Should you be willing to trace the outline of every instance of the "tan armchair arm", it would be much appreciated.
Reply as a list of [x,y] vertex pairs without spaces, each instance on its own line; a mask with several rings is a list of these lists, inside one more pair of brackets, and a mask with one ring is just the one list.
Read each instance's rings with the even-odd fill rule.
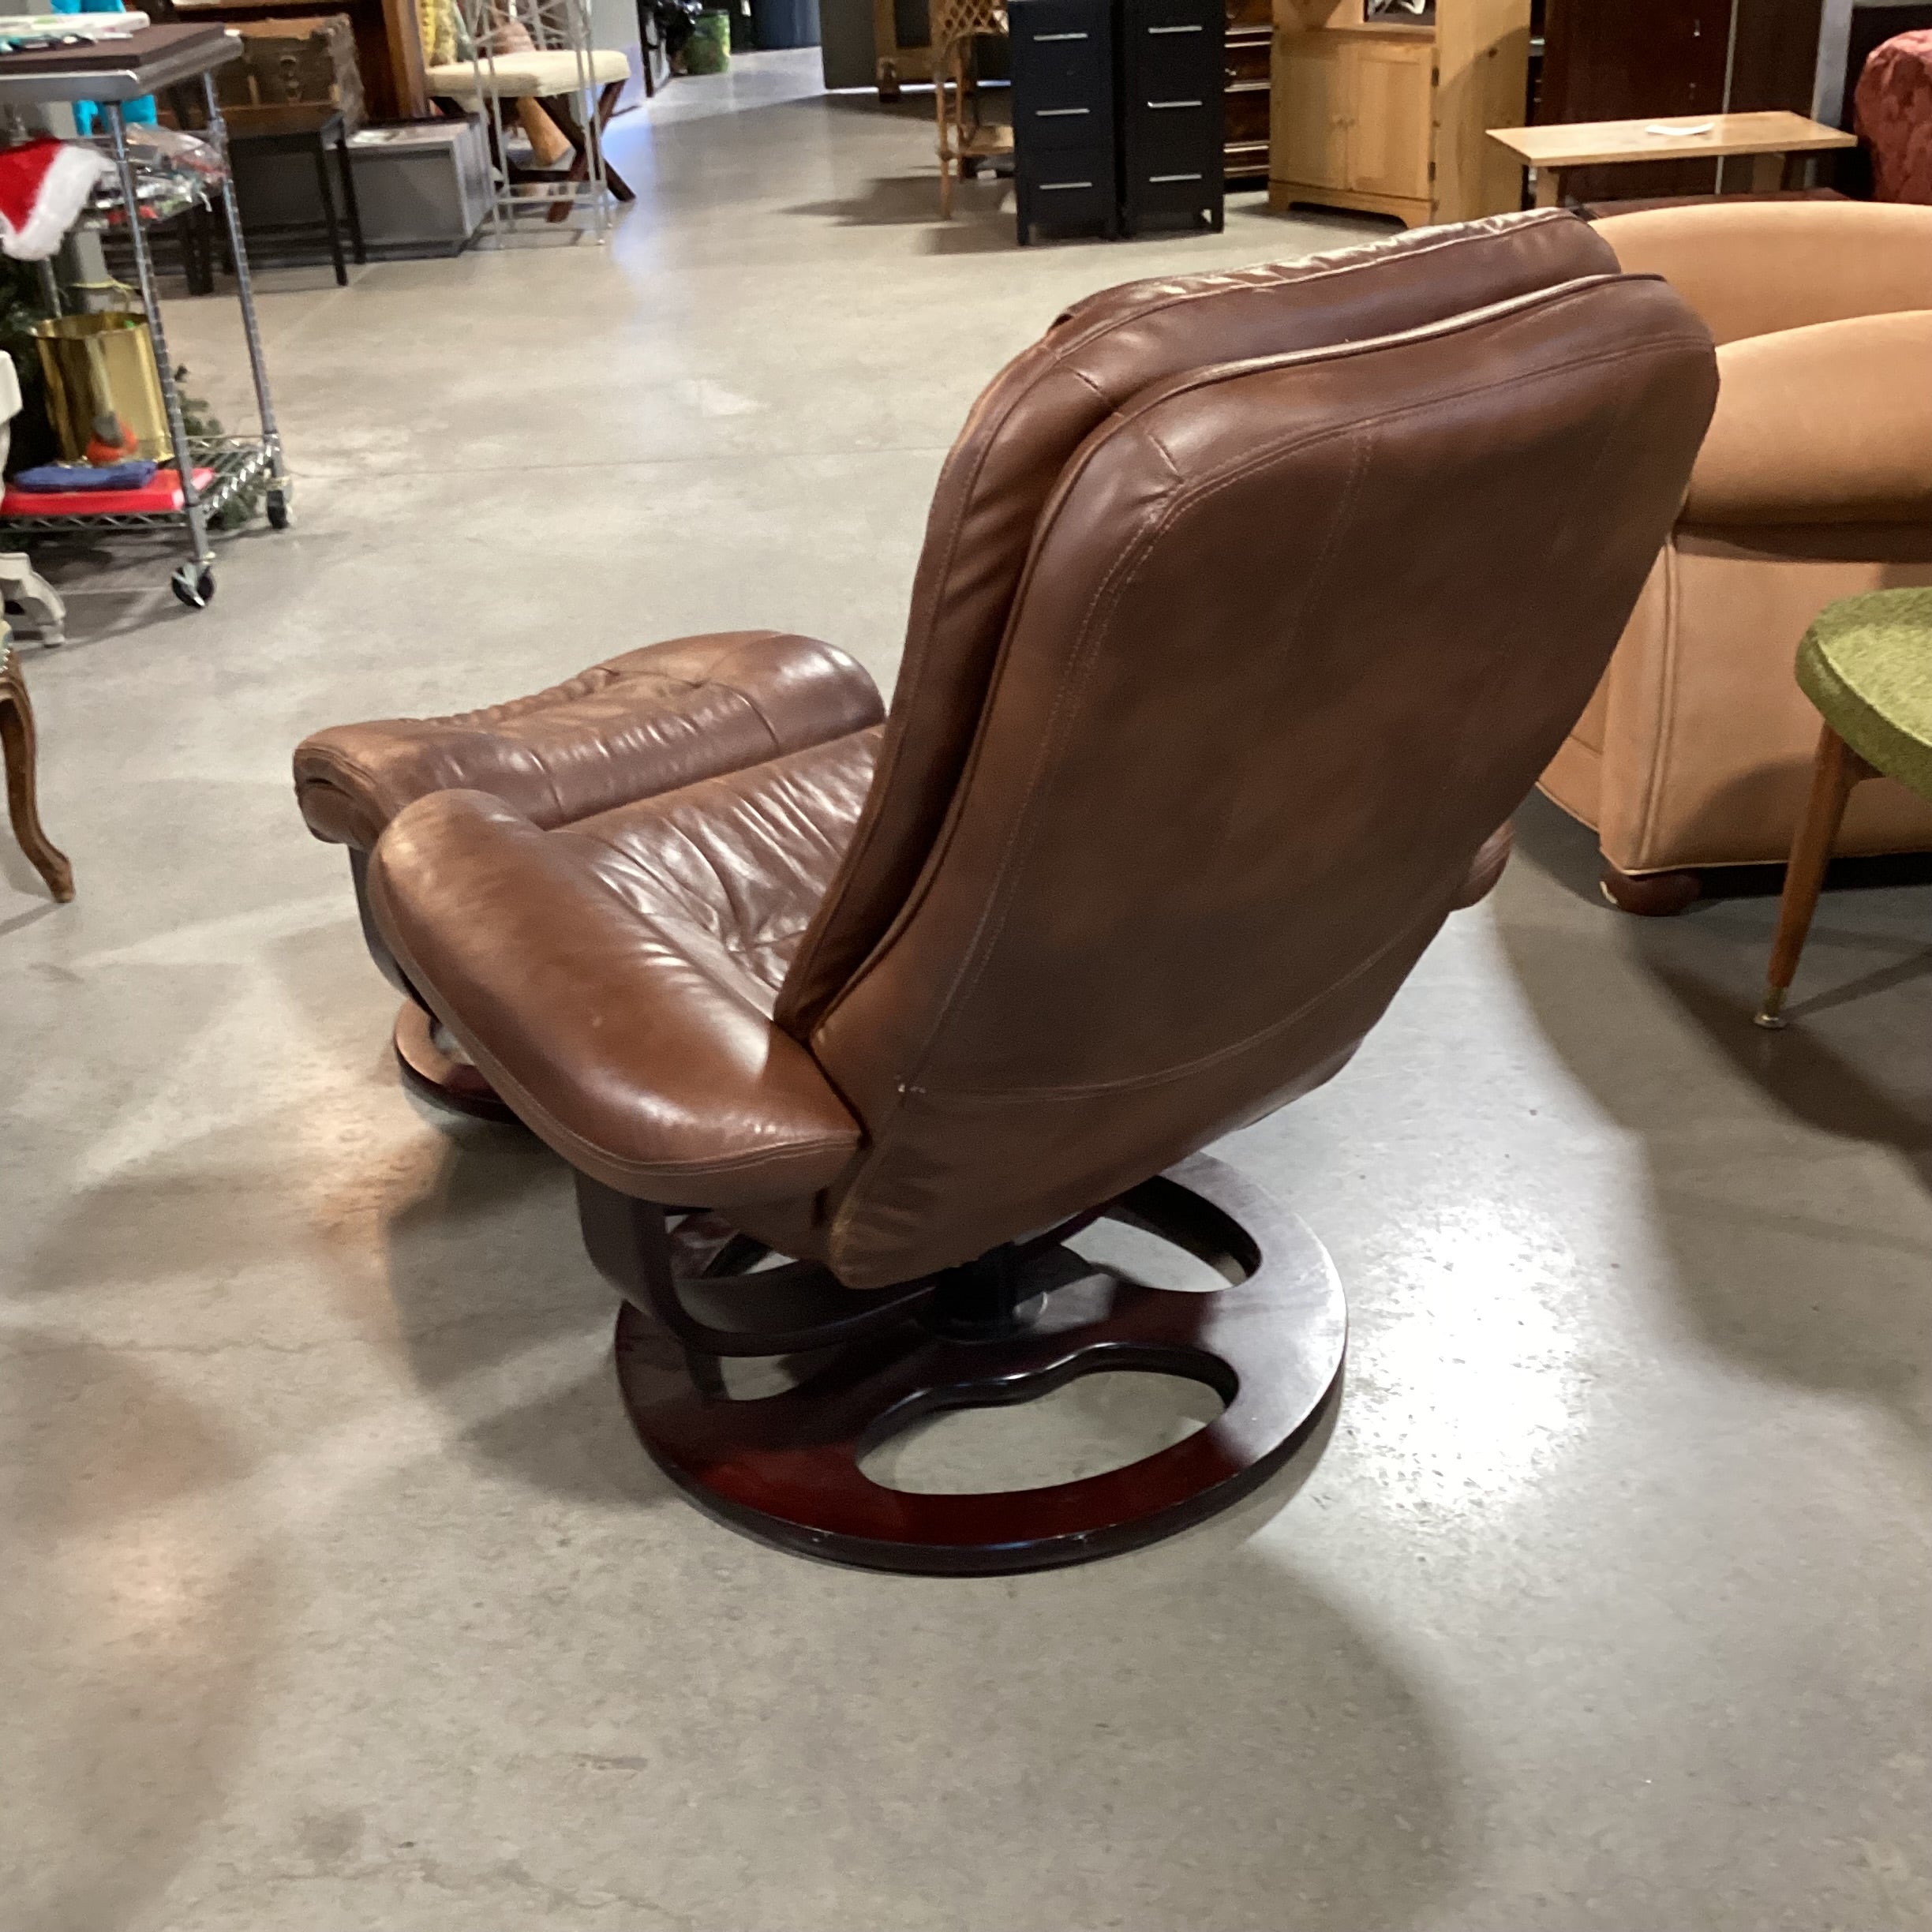
[[1833,322],[1734,343],[1720,350],[1720,390],[1717,410],[1694,471],[1683,518],[1689,523],[1713,525],[1932,522],[1932,310]]
[[618,869],[609,845],[585,833],[544,831],[500,803],[474,792],[441,792],[404,809],[376,846],[369,873],[371,910],[404,973],[520,1118],[574,1166],[618,1190],[647,1200],[716,1207],[811,1194],[837,1177],[860,1144],[860,1129],[806,1050],[770,1024],[754,984],[720,942],[696,924],[652,903],[648,879]]
[[1608,217],[1595,225],[1627,273],[1661,275],[1691,302],[1719,343],[1857,316],[1932,308],[1932,207],[1818,200],[1763,203],[1720,201]]

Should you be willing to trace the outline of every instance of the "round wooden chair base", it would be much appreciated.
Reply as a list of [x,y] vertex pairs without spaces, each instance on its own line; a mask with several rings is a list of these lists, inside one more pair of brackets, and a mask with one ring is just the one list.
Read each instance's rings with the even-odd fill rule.
[[[1221,1269],[1231,1285],[1205,1294],[1148,1288],[1056,1244],[1020,1250],[1017,1301],[1037,1311],[1023,1327],[989,1339],[964,1339],[945,1331],[938,1295],[889,1331],[843,1346],[795,1387],[766,1398],[737,1401],[724,1394],[710,1357],[692,1357],[650,1312],[627,1301],[616,1324],[616,1367],[625,1403],[641,1440],[663,1470],[707,1512],[777,1546],[863,1567],[928,1574],[1003,1574],[1062,1566],[1142,1547],[1225,1509],[1277,1470],[1312,1428],[1339,1376],[1346,1316],[1339,1282],[1324,1249],[1299,1220],[1218,1162],[1198,1156],[1114,1202],[1104,1214],[1160,1236]],[[1172,1373],[1205,1383],[1227,1404],[1222,1416],[1178,1443],[1104,1474],[1049,1487],[1000,1492],[919,1494],[885,1488],[862,1473],[861,1458],[916,1420],[946,1410],[1020,1403],[1087,1374],[1121,1369]]]
[[404,1082],[411,1089],[432,1103],[474,1118],[495,1121],[513,1121],[516,1118],[472,1062],[442,1043],[434,1020],[413,1002],[405,1002],[399,1012],[393,1036],[394,1050]]

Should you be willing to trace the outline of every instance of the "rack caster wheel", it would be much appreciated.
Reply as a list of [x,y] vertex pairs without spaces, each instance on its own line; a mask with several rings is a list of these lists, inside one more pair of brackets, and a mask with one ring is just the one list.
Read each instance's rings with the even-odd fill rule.
[[215,582],[212,566],[183,564],[172,574],[170,582],[173,593],[182,604],[193,609],[204,609],[215,596]]
[[290,514],[287,494],[282,489],[272,489],[267,492],[265,504],[268,521],[271,528],[278,531],[287,529],[290,522]]

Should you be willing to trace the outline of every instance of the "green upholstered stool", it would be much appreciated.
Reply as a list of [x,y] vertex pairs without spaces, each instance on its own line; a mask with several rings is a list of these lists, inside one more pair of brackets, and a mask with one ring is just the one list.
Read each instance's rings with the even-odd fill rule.
[[1782,1027],[1780,1010],[1798,965],[1850,792],[1866,778],[1888,776],[1932,800],[1932,588],[1880,591],[1840,600],[1821,612],[1800,644],[1796,680],[1823,717],[1810,802],[1794,839],[1764,1002],[1757,1019],[1762,1027]]

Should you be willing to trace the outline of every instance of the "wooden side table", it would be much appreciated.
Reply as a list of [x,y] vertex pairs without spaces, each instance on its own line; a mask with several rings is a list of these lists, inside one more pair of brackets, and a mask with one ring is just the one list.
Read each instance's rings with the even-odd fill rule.
[[16,839],[58,901],[66,902],[75,896],[69,861],[48,841],[37,815],[36,739],[33,715],[17,654],[9,643],[0,640],[0,753],[3,753],[9,813]]
[[1638,119],[1488,129],[1488,138],[1509,149],[1536,173],[1535,203],[1539,207],[1562,206],[1563,175],[1571,169],[1676,159],[1714,159],[1730,156],[1752,156],[1751,191],[1759,193],[1782,189],[1791,162],[1799,155],[1856,146],[1856,136],[1786,110],[1705,116]]

